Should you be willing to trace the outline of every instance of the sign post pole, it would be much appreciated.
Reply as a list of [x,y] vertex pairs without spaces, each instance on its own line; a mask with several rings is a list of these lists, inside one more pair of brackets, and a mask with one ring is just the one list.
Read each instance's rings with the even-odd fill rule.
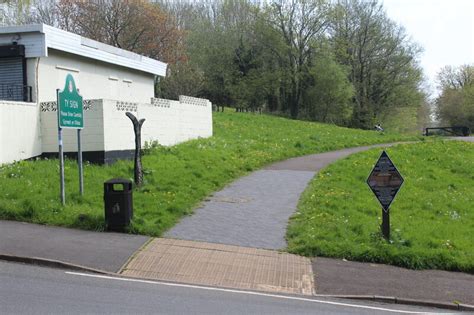
[[[64,161],[63,150],[62,129],[59,123],[58,125],[58,147],[59,145],[58,151],[59,155],[60,177],[60,196],[61,202],[64,207],[65,204],[65,192],[64,171]],[[56,90],[57,94],[57,103],[58,119],[60,115],[59,98],[59,89]]]
[[82,157],[81,138],[81,129],[78,129],[77,132],[78,152],[78,158],[79,178],[79,188],[80,194],[82,197],[83,193],[83,164]]
[[388,240],[390,239],[390,217],[389,210],[387,210],[387,211],[382,208],[382,222],[381,227],[382,233],[385,239]]
[[59,152],[60,170],[60,188],[61,202],[64,207],[65,204],[65,194],[64,165],[63,145],[62,134],[62,128],[59,128],[58,131]]

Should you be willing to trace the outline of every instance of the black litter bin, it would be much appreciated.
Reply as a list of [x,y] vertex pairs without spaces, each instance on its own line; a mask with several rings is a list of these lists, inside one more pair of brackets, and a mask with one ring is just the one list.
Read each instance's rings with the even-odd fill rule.
[[133,216],[133,208],[132,181],[120,178],[115,178],[109,180],[104,183],[104,195],[105,217],[106,225],[108,230],[121,231],[130,224],[130,221]]

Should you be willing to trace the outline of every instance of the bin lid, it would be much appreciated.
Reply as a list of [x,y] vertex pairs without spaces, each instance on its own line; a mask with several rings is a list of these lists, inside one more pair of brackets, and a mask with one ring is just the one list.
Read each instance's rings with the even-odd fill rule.
[[132,181],[128,179],[120,178],[115,178],[108,180],[104,183],[107,184],[132,184]]

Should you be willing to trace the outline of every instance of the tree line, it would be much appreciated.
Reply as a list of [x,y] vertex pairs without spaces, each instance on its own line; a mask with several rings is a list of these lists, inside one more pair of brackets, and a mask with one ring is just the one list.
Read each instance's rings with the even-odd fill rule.
[[381,3],[376,0],[274,0],[270,1],[244,0],[213,0],[191,1],[169,0],[144,1],[134,0],[123,1],[115,0],[88,1],[76,0],[30,0],[2,15],[3,23],[46,23],[118,47],[170,63],[168,76],[157,81],[156,95],[160,97],[174,98],[181,94],[208,98],[217,105],[263,110],[297,119],[304,119],[360,128],[371,128],[378,122],[395,121],[402,125],[410,124],[414,128],[421,118],[426,118],[426,96],[421,87],[423,78],[418,59],[421,48],[410,39],[403,27],[388,18]]
[[472,132],[474,132],[474,64],[472,65],[463,65],[458,67],[448,66],[442,68],[438,75],[439,88],[441,92],[435,101],[436,107],[436,112],[441,123],[450,126],[464,126],[469,127]]

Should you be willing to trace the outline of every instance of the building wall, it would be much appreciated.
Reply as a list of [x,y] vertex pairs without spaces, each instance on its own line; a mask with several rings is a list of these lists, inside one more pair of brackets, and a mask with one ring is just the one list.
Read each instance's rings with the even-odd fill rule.
[[45,35],[40,33],[31,33],[13,34],[0,34],[0,45],[12,45],[14,41],[21,45],[25,45],[25,57],[28,58],[40,56],[45,54]]
[[[153,99],[151,104],[119,101],[105,99],[88,101],[84,113],[84,128],[82,132],[82,148],[84,153],[93,152],[99,157],[107,156],[98,153],[109,153],[117,158],[132,157],[132,153],[135,147],[133,125],[125,113],[130,112],[140,119],[146,119],[142,129],[142,147],[148,142],[156,141],[160,144],[168,146],[192,139],[212,137],[212,105],[208,100],[186,97],[181,97],[179,101],[174,101],[162,99]],[[42,153],[53,153],[58,152],[57,128],[57,115],[55,102],[41,103]],[[77,137],[76,130],[64,129],[63,134],[64,152],[77,152]],[[104,162],[109,162],[115,159],[106,157]]]
[[153,99],[151,104],[147,104],[139,107],[138,114],[140,118],[145,118],[146,120],[143,126],[143,138],[147,141],[157,141],[162,145],[172,145],[200,137],[204,138],[212,136],[213,132],[212,125],[212,104],[208,100],[184,96],[180,96],[180,100],[176,101],[164,99]]
[[151,98],[154,97],[154,75],[99,61],[63,52],[49,48],[47,57],[40,58],[38,70],[38,88],[39,102],[47,102],[56,100],[56,89],[64,89],[65,77],[69,72],[73,75],[76,85],[84,99],[118,99],[124,101],[149,103]]
[[42,151],[41,144],[40,130],[39,113],[37,104],[33,103],[29,103],[8,101],[0,101],[0,164],[8,163],[41,155]]
[[[84,124],[85,128],[81,131],[81,142],[83,151],[104,151],[104,137],[103,114],[103,100],[92,100],[84,111]],[[47,103],[41,103],[41,122],[42,144],[42,151],[47,153],[58,152],[58,121],[55,101]],[[64,128],[63,131],[63,150],[66,152],[77,152],[77,130]]]
[[175,101],[164,99],[153,99],[151,104],[139,103],[141,104],[112,101],[108,100],[104,101],[104,124],[105,150],[109,151],[114,150],[129,150],[134,148],[134,135],[131,121],[125,114],[127,111],[132,113],[139,119],[145,119],[142,129],[142,146],[147,142],[157,141],[159,144],[167,146],[174,145],[188,140],[200,138],[206,138],[212,136],[212,104],[208,100],[186,97],[180,97],[180,101]]
[[27,85],[31,87],[32,95],[31,94],[32,100],[33,102],[37,102],[37,94],[36,87],[37,89],[37,84],[36,77],[37,79],[36,72],[36,67],[39,60],[38,58],[27,58],[26,61],[27,84]]

